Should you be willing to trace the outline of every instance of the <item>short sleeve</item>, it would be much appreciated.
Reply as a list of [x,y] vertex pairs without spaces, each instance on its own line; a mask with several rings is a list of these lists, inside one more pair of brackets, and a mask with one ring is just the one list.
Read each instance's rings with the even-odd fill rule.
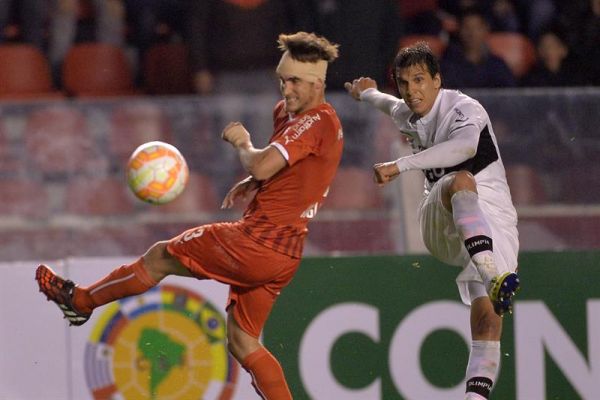
[[321,154],[324,140],[332,129],[333,125],[329,116],[325,113],[321,111],[309,112],[288,128],[281,136],[274,140],[271,144],[279,150],[287,161],[290,166],[312,154],[316,155]]

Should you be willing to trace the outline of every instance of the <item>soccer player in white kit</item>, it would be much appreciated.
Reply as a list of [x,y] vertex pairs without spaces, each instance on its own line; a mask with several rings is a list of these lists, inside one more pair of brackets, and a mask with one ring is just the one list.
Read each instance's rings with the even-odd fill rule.
[[375,181],[382,185],[389,183],[403,172],[416,169],[422,170],[426,176],[424,197],[418,210],[422,236],[426,246],[433,256],[446,263],[463,267],[456,280],[462,301],[469,306],[472,341],[469,360],[466,372],[466,400],[488,399],[499,370],[502,315],[512,311],[512,297],[519,288],[519,280],[516,273],[518,248],[517,215],[512,202],[496,140],[488,114],[480,103],[459,91],[443,89],[438,62],[427,45],[422,42],[400,50],[393,63],[393,73],[401,99],[378,91],[376,81],[362,77],[346,84],[346,89],[353,98],[370,104],[390,116],[401,133],[409,138],[414,154],[393,161],[375,164],[374,169]]

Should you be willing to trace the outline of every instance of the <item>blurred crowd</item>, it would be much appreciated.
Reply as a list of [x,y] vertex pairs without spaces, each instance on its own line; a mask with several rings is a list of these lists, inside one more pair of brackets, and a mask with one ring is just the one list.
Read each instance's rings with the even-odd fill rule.
[[[331,67],[327,81],[329,90],[341,90],[345,81],[361,76],[369,76],[391,89],[389,66],[403,39],[427,39],[440,56],[444,85],[453,88],[536,86],[567,86],[600,85],[600,0],[368,0],[28,0],[0,0],[0,46],[9,43],[28,43],[40,50],[48,62],[54,87],[61,89],[65,86],[65,60],[74,48],[84,43],[102,43],[124,54],[136,90],[151,94],[168,94],[263,93],[277,90],[271,74],[280,54],[274,45],[279,33],[303,30],[318,33],[341,45],[341,57]],[[182,49],[163,53],[155,51],[159,46]],[[172,76],[186,74],[183,84]],[[172,87],[163,87],[166,81],[174,82]],[[173,69],[164,68],[163,64],[173,65]]]

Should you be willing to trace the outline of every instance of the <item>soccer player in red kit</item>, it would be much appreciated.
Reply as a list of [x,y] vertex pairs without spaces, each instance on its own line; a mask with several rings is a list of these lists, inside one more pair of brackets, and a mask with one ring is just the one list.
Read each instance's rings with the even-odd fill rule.
[[280,364],[258,339],[277,296],[290,282],[300,263],[308,221],[313,218],[327,194],[341,158],[343,146],[343,135],[340,122],[333,107],[325,101],[325,81],[327,65],[338,57],[338,46],[319,36],[303,32],[280,36],[278,42],[283,54],[277,69],[283,99],[274,108],[274,133],[268,146],[260,149],[254,147],[249,133],[239,121],[227,124],[221,136],[234,147],[244,168],[248,171],[249,177],[234,185],[223,200],[222,207],[229,208],[239,198],[255,192],[253,199],[238,222],[216,223],[193,228],[170,240],[156,243],[140,258],[132,264],[121,266],[99,281],[87,287],[80,286],[55,274],[48,266],[40,265],[35,274],[41,291],[51,300],[55,302],[72,325],[80,325],[86,322],[95,308],[125,297],[143,293],[170,275],[216,280],[230,286],[227,308],[227,335],[229,351],[251,375],[257,392],[264,399],[292,399]]

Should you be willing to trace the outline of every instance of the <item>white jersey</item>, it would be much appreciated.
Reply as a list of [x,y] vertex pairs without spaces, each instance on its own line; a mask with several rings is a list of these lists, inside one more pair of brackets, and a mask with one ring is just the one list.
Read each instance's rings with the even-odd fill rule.
[[436,182],[448,179],[447,175],[455,171],[466,170],[472,173],[476,179],[479,203],[492,232],[495,265],[499,273],[514,272],[517,267],[518,249],[517,214],[512,202],[495,136],[487,113],[480,103],[458,91],[441,89],[430,112],[424,117],[417,117],[401,99],[380,92],[375,89],[369,89],[361,92],[361,98],[391,116],[399,131],[410,139],[413,151],[412,155],[400,158],[396,162],[401,172],[414,169],[421,169],[426,177],[424,198],[418,210],[421,232],[424,243],[433,256],[446,263],[463,267],[456,280],[462,301],[469,305],[473,299],[487,294],[480,275],[472,261],[454,224],[452,214],[442,205],[442,189]]
[[503,224],[516,226],[517,216],[506,180],[505,172],[489,116],[481,104],[472,98],[456,90],[441,89],[430,112],[425,116],[420,118],[411,111],[403,100],[380,92],[375,89],[367,89],[361,93],[361,100],[370,103],[390,116],[401,133],[409,138],[414,154],[400,159],[396,162],[401,172],[414,169],[421,169],[426,176],[425,189],[427,194],[435,182],[448,173],[460,170],[467,170],[475,176],[480,201],[487,203],[496,218],[500,219]]

